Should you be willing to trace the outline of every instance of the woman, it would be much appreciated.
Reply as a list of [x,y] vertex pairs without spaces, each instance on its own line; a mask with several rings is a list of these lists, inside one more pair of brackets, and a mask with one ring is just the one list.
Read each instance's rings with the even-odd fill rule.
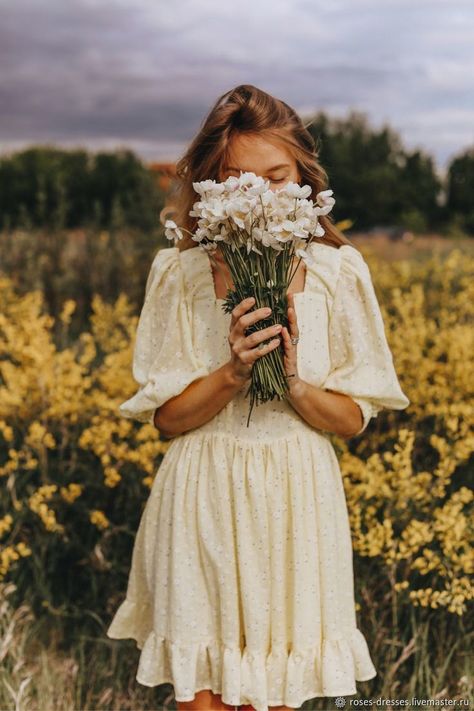
[[[228,315],[221,309],[231,277],[220,257],[213,266],[207,253],[187,238],[157,253],[151,268],[137,331],[133,368],[139,391],[119,407],[123,416],[154,424],[171,442],[158,471],[137,532],[126,598],[116,613],[107,634],[113,638],[134,638],[141,652],[136,680],[145,686],[173,683],[178,709],[298,709],[305,700],[320,696],[343,696],[357,693],[355,683],[376,676],[365,638],[356,624],[350,527],[340,468],[328,432],[348,438],[361,433],[382,408],[404,409],[409,403],[398,382],[368,267],[362,256],[336,228],[328,215],[320,218],[326,234],[308,247],[311,261],[301,264],[289,288],[289,329],[272,327],[245,337],[247,327],[268,315],[245,299]],[[192,231],[196,227],[188,213],[197,198],[191,183],[251,171],[268,179],[273,190],[290,181],[313,186],[313,197],[327,185],[325,173],[317,161],[313,139],[291,107],[252,86],[243,84],[220,98],[177,167],[181,183],[176,202],[176,222]],[[247,428],[249,400],[245,396],[254,362],[281,343],[290,387],[287,400],[268,402],[255,408]]]

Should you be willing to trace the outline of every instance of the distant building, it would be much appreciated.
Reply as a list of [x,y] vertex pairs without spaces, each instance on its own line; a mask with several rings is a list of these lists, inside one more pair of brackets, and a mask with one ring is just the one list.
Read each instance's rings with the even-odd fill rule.
[[160,188],[166,192],[170,189],[172,181],[176,175],[176,164],[171,162],[153,162],[148,164],[148,168],[155,177]]

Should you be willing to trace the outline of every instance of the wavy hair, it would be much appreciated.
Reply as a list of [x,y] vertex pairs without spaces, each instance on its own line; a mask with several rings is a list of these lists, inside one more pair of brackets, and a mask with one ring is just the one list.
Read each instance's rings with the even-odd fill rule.
[[[160,214],[162,224],[171,216],[179,226],[194,233],[199,219],[188,214],[198,199],[192,183],[209,179],[219,181],[221,170],[226,164],[232,137],[236,134],[258,134],[284,143],[295,159],[301,178],[301,183],[312,186],[311,200],[316,200],[317,193],[328,188],[328,175],[318,161],[318,149],[312,135],[294,110],[284,102],[250,84],[241,84],[220,96],[209,112],[196,136],[176,165],[176,176],[168,199]],[[323,238],[313,237],[313,241],[329,244],[336,248],[344,244],[352,244],[335,225],[331,214],[319,216],[319,221],[325,231]],[[176,244],[180,250],[196,247],[197,243],[187,233]]]

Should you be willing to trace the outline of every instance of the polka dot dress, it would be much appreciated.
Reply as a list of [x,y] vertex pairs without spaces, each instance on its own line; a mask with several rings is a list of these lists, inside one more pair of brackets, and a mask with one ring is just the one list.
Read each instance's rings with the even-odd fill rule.
[[[281,704],[298,709],[306,699],[357,694],[356,683],[377,675],[365,639],[356,622],[353,579],[352,543],[345,495],[338,461],[327,433],[313,428],[285,401],[274,401],[255,407],[247,428],[249,401],[245,386],[212,420],[171,440],[156,477],[137,530],[126,596],[106,632],[111,639],[134,638],[141,651],[136,678],[145,687],[172,682],[177,701],[190,701],[199,690],[212,689],[229,705],[252,704],[257,711]],[[299,328],[298,365],[300,377],[315,386],[348,394],[361,408],[364,422],[361,433],[382,408],[403,409],[410,404],[398,381],[368,267],[360,252],[348,244],[338,248],[315,242],[308,247],[313,262],[307,266],[304,292],[294,295]],[[216,299],[209,256],[198,247],[180,252],[176,246],[159,250],[152,264],[136,335],[132,374],[140,387],[134,396],[119,406],[122,416],[152,423],[154,409],[230,359],[228,336],[231,316],[222,310],[223,299]]]

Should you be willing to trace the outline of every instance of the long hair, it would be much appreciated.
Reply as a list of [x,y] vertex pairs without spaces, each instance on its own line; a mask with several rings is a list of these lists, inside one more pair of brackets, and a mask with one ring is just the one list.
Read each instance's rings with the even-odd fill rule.
[[[318,161],[318,150],[311,134],[295,111],[284,102],[250,84],[241,84],[220,96],[209,112],[196,136],[176,165],[176,176],[168,201],[160,213],[160,219],[163,224],[171,216],[179,226],[194,232],[197,226],[198,217],[192,217],[188,214],[199,197],[193,187],[193,183],[209,179],[219,181],[219,176],[226,163],[232,137],[236,134],[258,134],[277,141],[283,141],[294,157],[301,177],[301,185],[307,184],[312,187],[311,199],[316,200],[317,193],[328,188],[328,175]],[[321,242],[337,248],[343,244],[352,244],[335,225],[331,213],[319,217],[319,222],[326,232],[322,238],[312,237],[313,241]],[[184,237],[176,243],[181,251],[198,245],[186,232]]]

